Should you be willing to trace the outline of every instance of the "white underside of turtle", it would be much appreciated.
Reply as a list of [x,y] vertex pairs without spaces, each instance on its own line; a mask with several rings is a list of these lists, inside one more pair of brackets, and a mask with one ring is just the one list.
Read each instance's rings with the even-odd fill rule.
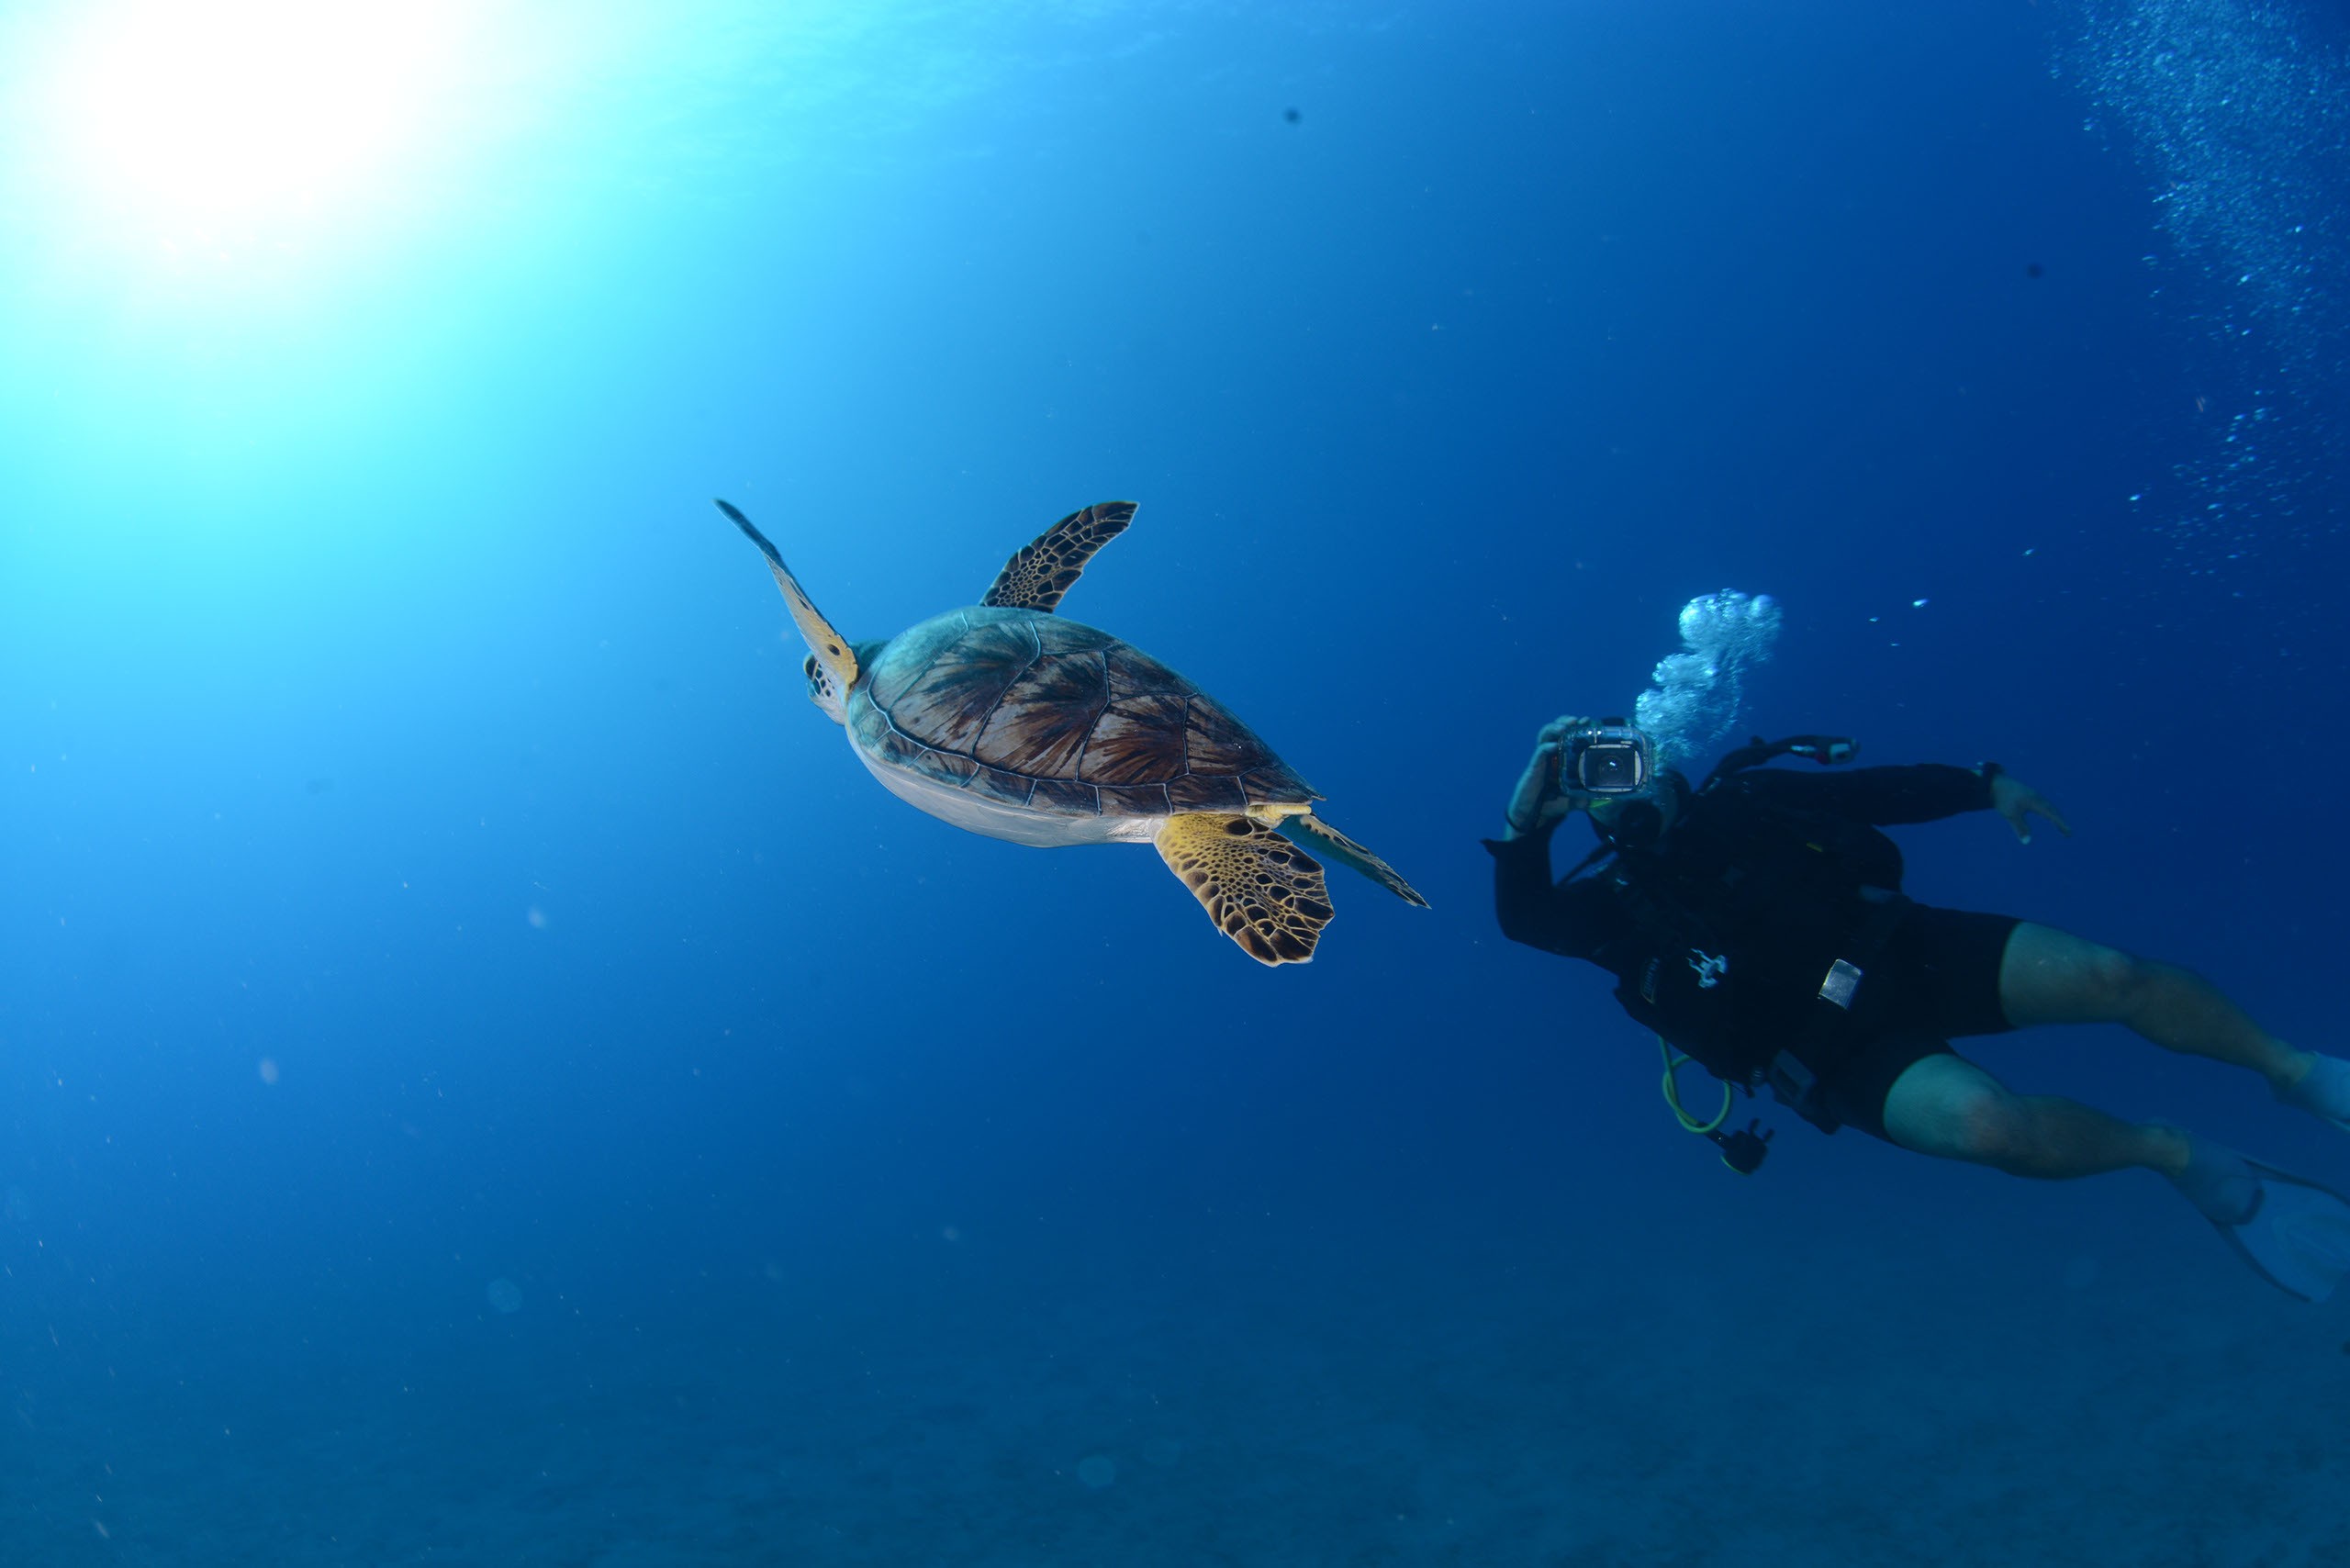
[[1011,558],[980,604],[934,616],[882,643],[851,644],[820,613],[771,543],[733,506],[717,503],[760,549],[811,653],[805,664],[811,699],[845,730],[858,757],[890,792],[926,813],[978,834],[1034,846],[1150,842],[1227,937],[1266,965],[1308,961],[1332,913],[1322,868],[1292,840],[1313,843],[1415,905],[1427,902],[1378,857],[1318,819],[1318,794],[1235,715],[1169,667],[1114,636],[1053,613],[1092,554],[1131,521],[1132,503],[1104,503],[1069,515]]
[[888,790],[916,809],[957,827],[980,835],[1036,847],[1051,847],[1116,843],[1153,843],[1169,817],[1055,816],[980,798],[878,759],[851,741],[857,758]]

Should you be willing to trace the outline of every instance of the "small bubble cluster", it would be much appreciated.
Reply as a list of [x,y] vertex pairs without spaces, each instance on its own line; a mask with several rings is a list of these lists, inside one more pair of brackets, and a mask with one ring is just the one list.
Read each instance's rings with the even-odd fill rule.
[[2191,570],[2213,571],[2278,543],[2310,540],[2339,530],[2350,428],[2342,412],[2350,372],[2350,37],[2321,15],[2286,0],[2091,0],[2071,62],[2096,110],[2088,128],[2127,146],[2146,175],[2164,250],[2146,257],[2152,294],[2201,338],[2195,415],[2205,433],[2163,483],[2132,498],[2153,529],[2168,535]]

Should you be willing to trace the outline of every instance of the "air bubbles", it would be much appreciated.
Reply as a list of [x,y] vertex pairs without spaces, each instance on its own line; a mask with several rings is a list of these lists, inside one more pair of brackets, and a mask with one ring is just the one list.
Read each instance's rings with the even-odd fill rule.
[[[2350,312],[2320,283],[2350,273],[2350,83],[2340,53],[2308,42],[2308,17],[2284,0],[2090,0],[2072,73],[2087,84],[2098,121],[2125,132],[2148,179],[2156,223],[2171,242],[2168,254],[2144,257],[2187,286],[2155,291],[2210,348],[2195,375],[2218,387],[2197,406],[2238,409],[2203,450],[2175,465],[2177,492],[2165,494],[2151,521],[2170,533],[2192,570],[2339,527],[2343,468],[2350,456],[2350,425],[2341,415],[2340,387],[2350,374]],[[2246,430],[2277,413],[2255,445]]]
[[1783,622],[1782,610],[1772,597],[1729,589],[1691,599],[1680,613],[1679,627],[1685,649],[1662,659],[1652,672],[1653,688],[1637,698],[1634,722],[1652,735],[1664,766],[1702,752],[1735,727],[1742,695],[1742,672],[1747,666],[1768,660]]

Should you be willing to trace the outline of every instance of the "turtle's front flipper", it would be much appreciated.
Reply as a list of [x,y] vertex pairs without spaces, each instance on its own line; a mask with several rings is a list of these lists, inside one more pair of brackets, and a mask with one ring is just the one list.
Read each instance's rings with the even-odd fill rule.
[[1051,613],[1100,547],[1126,529],[1136,509],[1136,503],[1120,501],[1098,504],[1070,514],[1011,557],[980,603],[987,606],[1031,609]]
[[1287,817],[1281,825],[1284,831],[1311,839],[1333,857],[1354,868],[1409,903],[1428,908],[1427,901],[1378,856],[1307,812]]
[[823,671],[833,678],[844,698],[857,683],[858,661],[849,644],[823,616],[789,571],[777,549],[737,508],[722,498],[714,503],[761,550],[797,626]]
[[1272,830],[1244,816],[1204,813],[1172,816],[1160,827],[1155,841],[1162,858],[1193,892],[1216,925],[1259,961],[1268,965],[1309,961],[1320,933],[1333,916],[1321,866]]

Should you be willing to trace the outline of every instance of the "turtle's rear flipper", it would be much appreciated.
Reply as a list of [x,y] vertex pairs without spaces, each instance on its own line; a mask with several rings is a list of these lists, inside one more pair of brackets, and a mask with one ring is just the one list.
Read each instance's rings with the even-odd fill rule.
[[1349,866],[1409,903],[1428,908],[1427,901],[1378,856],[1347,835],[1317,819],[1310,812],[1288,817],[1281,825],[1285,831],[1309,838],[1334,857]]
[[1215,924],[1252,957],[1268,965],[1309,961],[1321,931],[1333,917],[1322,867],[1275,832],[1243,816],[1203,813],[1172,816],[1160,827],[1155,841],[1162,858],[1192,891]]

